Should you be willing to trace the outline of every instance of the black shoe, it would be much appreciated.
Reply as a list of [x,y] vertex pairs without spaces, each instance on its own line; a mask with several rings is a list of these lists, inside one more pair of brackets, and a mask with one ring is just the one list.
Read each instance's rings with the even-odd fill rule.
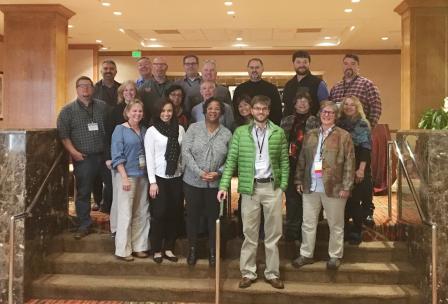
[[192,265],[192,266],[196,264],[197,259],[196,255],[196,251],[195,247],[190,247],[190,249],[187,259],[187,263],[188,265]]
[[351,245],[359,245],[362,241],[362,237],[361,233],[354,232],[350,232],[348,238],[348,243]]
[[178,262],[178,257],[173,255],[167,255],[165,251],[163,255],[164,257],[164,258],[168,260],[169,261],[174,262]]
[[158,263],[156,264],[161,264],[163,260],[163,258],[160,254],[160,256],[155,256],[154,254],[153,258],[154,262]]
[[374,220],[373,215],[368,215],[364,220],[364,224],[367,226],[371,228],[374,227],[375,223]]
[[75,233],[73,237],[75,238],[73,239],[79,240],[85,237],[91,233],[90,229],[86,228],[88,229],[80,229],[76,232]]
[[215,267],[216,263],[216,256],[215,251],[213,248],[211,251],[210,249],[209,260],[209,266],[211,267]]

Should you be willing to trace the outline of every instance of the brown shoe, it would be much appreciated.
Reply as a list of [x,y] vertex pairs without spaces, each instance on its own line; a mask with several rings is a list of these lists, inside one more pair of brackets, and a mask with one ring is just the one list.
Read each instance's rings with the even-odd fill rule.
[[147,258],[149,256],[148,253],[144,252],[134,252],[133,255],[134,257],[139,258]]
[[275,278],[271,279],[265,279],[265,281],[271,285],[273,287],[277,289],[283,289],[284,287],[284,283],[278,278]]
[[256,280],[257,279],[251,279],[247,277],[242,277],[242,278],[239,283],[239,288],[247,288],[251,286]]
[[79,240],[85,237],[91,233],[89,229],[81,229],[79,230],[75,233],[73,237],[75,238],[73,239]]
[[122,257],[120,256],[115,256],[119,259],[127,262],[130,262],[134,260],[134,259],[131,255],[129,256]]

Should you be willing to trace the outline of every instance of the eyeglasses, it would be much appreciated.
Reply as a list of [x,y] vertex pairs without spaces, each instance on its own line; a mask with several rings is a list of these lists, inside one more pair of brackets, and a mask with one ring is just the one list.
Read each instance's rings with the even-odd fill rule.
[[321,114],[324,115],[329,115],[330,116],[335,115],[335,112],[333,111],[322,111]]

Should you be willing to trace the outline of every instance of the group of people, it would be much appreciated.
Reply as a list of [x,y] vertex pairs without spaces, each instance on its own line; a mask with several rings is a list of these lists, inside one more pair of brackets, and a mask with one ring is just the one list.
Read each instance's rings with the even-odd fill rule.
[[89,234],[92,223],[90,216],[90,198],[99,177],[102,182],[103,209],[110,213],[111,232],[115,239],[115,256],[126,261],[149,256],[149,243],[154,262],[179,261],[174,251],[174,244],[185,223],[189,247],[187,263],[195,266],[197,259],[197,244],[202,218],[207,223],[209,238],[209,265],[215,265],[215,222],[219,215],[219,204],[229,196],[231,178],[237,174],[241,217],[244,239],[241,251],[240,266],[242,277],[238,287],[247,288],[257,279],[256,258],[261,222],[263,226],[266,259],[265,280],[275,288],[285,287],[280,279],[278,242],[282,236],[282,192],[286,194],[286,208],[285,239],[301,241],[300,254],[291,262],[296,268],[312,263],[319,215],[323,205],[330,230],[328,269],[338,269],[343,253],[344,239],[354,244],[361,243],[362,222],[373,215],[372,184],[370,169],[371,133],[381,114],[381,102],[378,90],[370,80],[359,75],[359,57],[349,53],[343,58],[344,78],[329,91],[324,81],[310,72],[310,54],[305,51],[296,51],[291,58],[296,74],[285,86],[282,99],[276,86],[262,79],[263,63],[259,58],[250,59],[247,66],[250,79],[237,87],[232,98],[228,89],[217,83],[216,63],[210,60],[204,61],[201,76],[198,72],[199,60],[194,54],[183,57],[186,76],[173,82],[166,77],[168,66],[164,57],[149,58],[143,57],[136,62],[141,78],[120,84],[114,80],[118,68],[112,60],[102,62],[102,79],[95,85],[90,78],[83,76],[76,81],[77,99],[60,110],[57,124],[62,143],[72,158],[77,190],[75,205],[80,226],[74,236],[78,240]]

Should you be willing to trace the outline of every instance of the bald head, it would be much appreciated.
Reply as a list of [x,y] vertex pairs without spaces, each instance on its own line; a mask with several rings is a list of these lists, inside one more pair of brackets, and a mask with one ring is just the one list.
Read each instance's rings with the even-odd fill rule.
[[152,62],[152,73],[153,75],[155,80],[160,81],[164,81],[166,77],[166,74],[168,67],[166,59],[163,57],[155,57]]
[[216,64],[215,62],[211,60],[208,60],[204,62],[201,73],[202,73],[202,77],[204,81],[216,82],[217,75]]

